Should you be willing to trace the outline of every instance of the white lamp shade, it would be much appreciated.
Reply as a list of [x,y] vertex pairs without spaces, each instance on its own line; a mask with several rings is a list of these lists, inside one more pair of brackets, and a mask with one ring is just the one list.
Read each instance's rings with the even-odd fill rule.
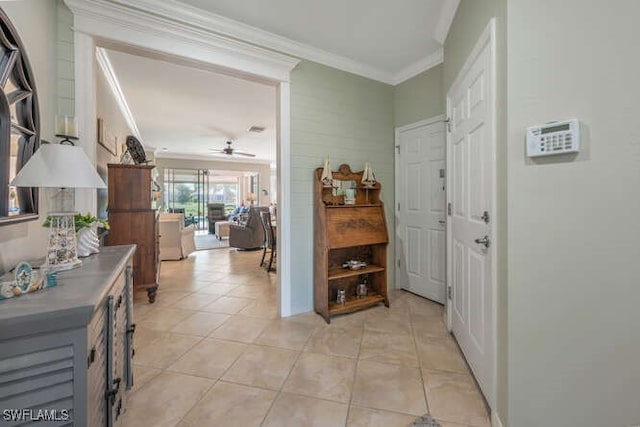
[[17,187],[45,187],[68,188],[106,188],[106,184],[97,173],[96,169],[82,148],[77,146],[58,144],[42,144],[39,148],[17,174],[10,184]]

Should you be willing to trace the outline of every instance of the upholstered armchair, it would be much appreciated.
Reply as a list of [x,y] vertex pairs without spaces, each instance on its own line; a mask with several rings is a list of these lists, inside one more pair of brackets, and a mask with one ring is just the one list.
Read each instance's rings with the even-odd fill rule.
[[215,223],[218,221],[226,221],[227,219],[225,211],[225,203],[208,203],[208,217],[209,233],[213,235],[215,228]]
[[234,224],[230,224],[229,235],[229,246],[244,249],[251,249],[262,248],[265,242],[264,233],[260,217],[260,212],[268,212],[268,207],[251,207],[247,215],[247,219],[244,225]]
[[179,260],[186,257],[191,253],[195,251],[195,241],[194,239],[195,229],[194,225],[184,226],[184,214],[178,213],[161,213],[159,216],[159,254],[160,260]]

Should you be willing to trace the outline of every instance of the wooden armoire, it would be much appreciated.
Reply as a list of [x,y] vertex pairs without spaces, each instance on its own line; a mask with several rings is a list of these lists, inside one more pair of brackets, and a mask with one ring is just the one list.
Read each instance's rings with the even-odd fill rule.
[[154,303],[158,285],[159,269],[158,222],[156,210],[152,208],[152,177],[151,173],[154,166],[138,165],[108,164],[108,218],[110,229],[106,244],[110,246],[126,244],[136,244],[137,248],[133,261],[133,276],[134,290],[145,289],[148,294],[149,302]]

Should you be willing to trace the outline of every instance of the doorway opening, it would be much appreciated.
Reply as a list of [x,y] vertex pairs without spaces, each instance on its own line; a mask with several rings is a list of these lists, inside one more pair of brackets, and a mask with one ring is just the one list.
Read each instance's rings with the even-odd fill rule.
[[[91,141],[90,135],[95,135],[97,130],[96,121],[95,76],[96,70],[95,51],[97,46],[108,48],[113,47],[180,62],[189,66],[273,86],[275,90],[277,161],[277,229],[279,246],[277,262],[278,276],[278,295],[280,315],[285,317],[291,315],[291,235],[290,206],[291,196],[290,173],[290,99],[289,74],[300,60],[218,35],[213,28],[195,33],[190,24],[175,17],[162,17],[122,4],[89,3],[75,0],[68,0],[67,4],[74,14],[76,110],[84,112],[77,127],[82,140]],[[90,210],[95,209],[95,201],[86,200],[83,207]],[[167,25],[171,25],[171,31],[167,31]]]

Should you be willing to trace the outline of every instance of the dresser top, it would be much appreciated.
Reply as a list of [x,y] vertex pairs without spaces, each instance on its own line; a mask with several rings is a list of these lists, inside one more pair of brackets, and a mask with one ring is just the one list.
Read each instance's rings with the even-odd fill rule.
[[100,247],[100,253],[82,259],[82,265],[78,268],[57,273],[57,286],[32,293],[0,301],[0,343],[7,339],[59,330],[79,328],[88,324],[99,303],[106,297],[110,288],[124,268],[136,249],[135,244],[118,246]]

